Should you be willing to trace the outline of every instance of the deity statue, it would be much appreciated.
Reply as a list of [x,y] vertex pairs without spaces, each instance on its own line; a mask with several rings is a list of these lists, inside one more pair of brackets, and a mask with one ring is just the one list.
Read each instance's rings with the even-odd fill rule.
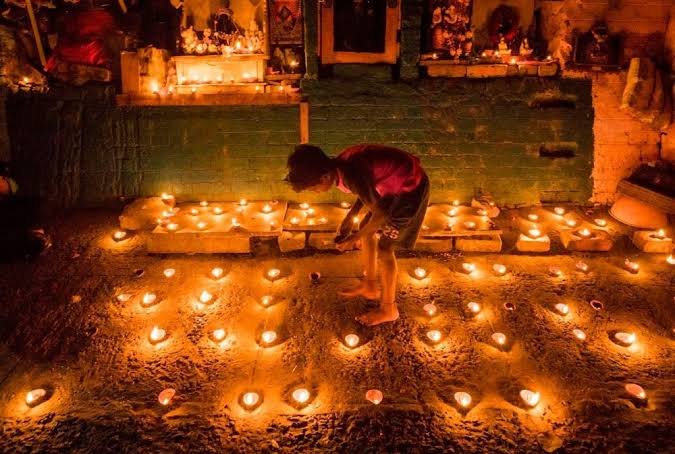
[[498,45],[498,50],[500,55],[510,55],[511,51],[503,36],[501,36]]
[[519,54],[522,56],[528,57],[532,54],[533,50],[530,46],[527,37],[524,37],[521,42],[519,50]]
[[182,43],[182,47],[185,54],[191,54],[195,53],[198,39],[196,33],[191,26],[181,32]]

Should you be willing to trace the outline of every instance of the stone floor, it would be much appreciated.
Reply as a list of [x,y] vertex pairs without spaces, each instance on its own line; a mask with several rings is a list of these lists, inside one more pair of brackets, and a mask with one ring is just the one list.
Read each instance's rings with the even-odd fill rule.
[[[291,254],[168,256],[146,254],[139,237],[115,244],[111,237],[117,212],[83,211],[51,221],[45,226],[55,245],[33,263],[0,263],[0,424],[0,451],[143,452],[301,451],[378,452],[553,452],[667,452],[675,439],[674,270],[662,254],[642,254],[624,237],[607,253],[571,253],[557,245],[551,253],[530,255],[516,251],[507,231],[504,254],[406,254],[399,260],[399,304],[402,316],[397,322],[370,329],[357,325],[353,318],[374,303],[341,299],[336,292],[360,274],[356,252],[342,254],[301,251]],[[241,406],[241,395],[249,390],[259,392],[263,403],[251,412]],[[26,392],[36,388],[46,389],[48,400],[31,408],[25,402]],[[301,386],[311,391],[307,406],[294,404],[291,392]],[[519,395],[524,388],[541,393],[535,407],[526,406]],[[148,337],[154,325],[163,328],[168,338],[153,346]],[[275,330],[278,343],[270,347],[259,345],[263,331]],[[162,406],[157,395],[167,387],[177,390],[170,404]],[[469,392],[473,402],[465,409],[455,402],[455,392]],[[375,406],[364,397],[369,389],[381,389],[383,401]],[[627,347],[616,340],[616,332],[635,333],[636,341]],[[639,383],[647,399],[631,397],[624,386]],[[345,334],[358,334],[361,343],[353,350],[344,345]],[[158,303],[144,308],[141,296],[155,291]],[[623,267],[626,256],[641,266],[635,275]],[[205,289],[215,297],[213,304],[200,305],[199,297]],[[271,282],[265,275],[270,268],[280,269],[280,278]],[[507,268],[505,276],[496,276],[492,267],[499,262]],[[423,267],[429,275],[420,281],[413,276],[416,267]],[[483,308],[477,316],[466,309],[472,300]],[[429,330],[438,330],[442,339],[436,344],[428,339]],[[507,337],[503,346],[495,344],[493,335],[499,331]],[[431,318],[423,308],[432,301],[438,312]],[[223,277],[216,280],[210,274],[214,266],[223,268]],[[476,271],[468,275],[461,270],[464,263],[474,263]],[[220,342],[211,338],[218,328],[226,332]],[[322,274],[317,284],[308,279],[311,271]],[[573,335],[574,328],[586,333],[584,342]],[[272,296],[272,306],[261,305],[264,295]],[[576,268],[581,260],[589,266],[585,274]],[[560,268],[561,276],[551,276],[551,267]],[[590,304],[594,299],[603,303],[599,311]],[[569,312],[562,316],[559,304],[566,304]],[[130,294],[128,301],[119,301],[119,294]],[[170,278],[164,275],[167,268],[176,270]]]

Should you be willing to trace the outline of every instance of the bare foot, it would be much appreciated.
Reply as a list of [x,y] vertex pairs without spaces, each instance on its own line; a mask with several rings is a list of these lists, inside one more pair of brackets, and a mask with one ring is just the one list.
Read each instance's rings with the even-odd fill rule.
[[358,285],[344,290],[340,292],[341,296],[349,298],[353,298],[358,296],[362,296],[370,300],[375,300],[380,298],[380,291],[377,287],[377,284],[373,281],[367,281],[363,280]]
[[399,314],[398,310],[395,305],[390,308],[386,310],[381,307],[357,317],[356,316],[356,320],[362,324],[368,326],[374,326],[382,323],[395,321],[399,318]]

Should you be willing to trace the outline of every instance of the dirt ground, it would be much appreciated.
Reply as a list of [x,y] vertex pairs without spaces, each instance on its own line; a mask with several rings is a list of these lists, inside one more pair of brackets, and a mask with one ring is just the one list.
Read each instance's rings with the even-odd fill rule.
[[[558,250],[542,255],[516,254],[506,238],[504,254],[407,255],[400,260],[400,321],[371,329],[358,326],[353,318],[368,308],[366,300],[342,300],[336,292],[361,273],[355,254],[301,253],[288,256],[148,256],[137,237],[115,245],[109,237],[118,213],[110,211],[80,211],[46,225],[55,246],[32,263],[0,263],[0,452],[259,452],[263,451],[400,452],[553,452],[671,452],[675,439],[674,268],[660,255],[641,254],[623,241],[611,253],[571,254]],[[238,399],[248,389],[262,392],[263,402],[255,411],[243,410]],[[26,392],[39,386],[48,390],[50,399],[32,409],[24,403]],[[311,390],[310,404],[301,409],[291,404],[291,392],[300,384]],[[524,387],[541,393],[541,402],[532,409],[524,407],[518,393]],[[279,345],[262,349],[256,342],[262,331],[270,329],[279,333]],[[629,397],[624,384],[639,383],[649,396],[645,404]],[[636,332],[637,341],[628,348],[611,341],[616,331]],[[154,324],[168,331],[168,340],[152,346],[147,337]],[[452,397],[457,390],[470,393],[474,403],[461,411]],[[168,407],[158,404],[158,393],[169,386],[178,392]],[[620,266],[627,255],[640,262],[641,272],[633,276]],[[150,308],[141,307],[140,298],[147,290],[157,292],[160,302]],[[341,341],[346,333],[357,333],[364,343],[350,351]],[[196,299],[204,288],[217,297],[215,303],[199,309]],[[383,391],[382,404],[373,405],[363,397],[371,387]],[[226,329],[226,340],[216,345],[207,334],[218,327]],[[282,278],[270,284],[263,273],[273,265],[282,271]],[[505,348],[497,349],[490,337],[497,330],[508,336]],[[427,329],[438,329],[444,337],[435,345],[425,341]],[[430,277],[420,282],[410,275],[417,265],[428,269]],[[471,277],[458,271],[465,260],[475,263],[478,269]],[[474,318],[464,309],[469,301],[478,302],[484,310]],[[497,278],[491,271],[494,262],[508,266],[507,276]],[[215,265],[225,268],[226,276],[215,282],[208,274]],[[434,300],[438,314],[429,318],[421,308]],[[555,312],[555,303],[568,303],[570,311],[565,317]],[[586,275],[574,269],[580,257],[590,265]],[[259,302],[263,295],[273,295],[275,304],[265,309]],[[560,266],[564,276],[557,278],[548,275],[548,266]],[[573,328],[581,328],[588,337],[583,343],[572,335]],[[316,285],[307,276],[314,270],[322,274]],[[120,292],[133,295],[126,303],[115,299]],[[604,309],[596,311],[588,302],[601,300]],[[162,271],[169,266],[177,271],[170,279]],[[516,305],[513,311],[504,310],[505,301]]]

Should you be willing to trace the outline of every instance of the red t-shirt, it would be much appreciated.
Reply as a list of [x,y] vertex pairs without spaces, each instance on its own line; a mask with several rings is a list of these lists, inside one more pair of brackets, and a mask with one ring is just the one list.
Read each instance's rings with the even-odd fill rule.
[[[338,175],[337,188],[344,192],[361,192],[350,186],[355,186],[344,180],[361,180],[357,186],[370,186],[380,197],[395,196],[412,191],[417,188],[424,176],[424,172],[417,157],[396,148],[380,145],[363,144],[350,147],[342,151],[336,158],[338,162]],[[347,179],[345,173],[350,173]]]

